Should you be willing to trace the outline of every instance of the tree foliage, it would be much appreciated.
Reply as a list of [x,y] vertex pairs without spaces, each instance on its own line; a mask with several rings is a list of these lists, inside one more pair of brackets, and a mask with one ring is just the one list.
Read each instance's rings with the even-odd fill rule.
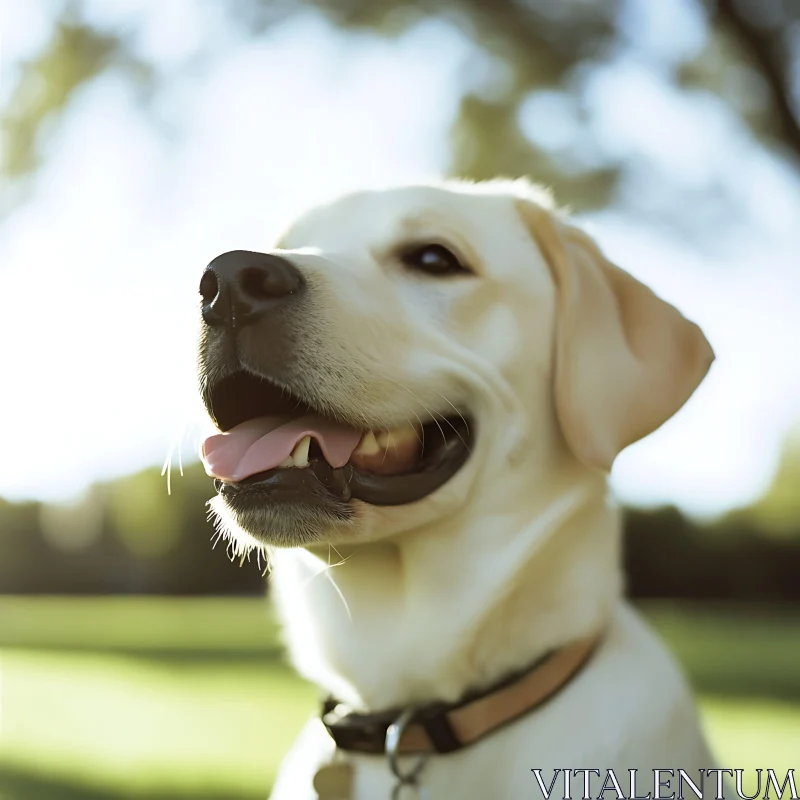
[[[584,103],[585,83],[595,68],[613,55],[636,45],[636,34],[624,22],[623,7],[636,4],[619,0],[446,0],[438,3],[403,0],[226,0],[227,16],[249,37],[258,37],[296,15],[315,10],[343,31],[394,38],[424,19],[436,19],[456,27],[473,42],[482,65],[463,79],[457,117],[453,122],[449,172],[470,177],[529,174],[554,188],[558,197],[578,209],[607,205],[627,165],[622,157],[591,152],[591,111]],[[795,102],[796,66],[789,37],[800,19],[800,4],[766,0],[694,0],[696,11],[706,22],[705,44],[700,51],[675,64],[666,60],[657,65],[682,90],[707,92],[725,101],[763,143],[800,155],[800,139]],[[2,120],[4,147],[2,167],[7,176],[32,175],[45,155],[44,133],[57,121],[81,87],[112,70],[156,91],[173,77],[136,54],[135,31],[100,31],[71,4],[54,24],[48,45],[21,69]],[[532,93],[551,91],[572,100],[583,133],[571,147],[556,152],[532,141],[520,124],[520,113]]]
[[[186,468],[184,476],[173,475],[171,496],[166,493],[166,481],[155,468],[92,487],[84,498],[68,506],[49,506],[38,503],[11,503],[0,500],[0,593],[81,594],[111,593],[118,594],[261,594],[264,590],[264,563],[253,556],[241,565],[226,558],[224,541],[211,548],[216,532],[206,517],[206,502],[213,493],[212,482],[197,462]],[[764,535],[766,505],[758,504],[708,525],[692,521],[673,508],[628,511],[625,529],[625,555],[630,590],[635,597],[794,602],[800,601],[800,584],[796,579],[796,565],[800,556],[800,518],[795,511],[780,521],[782,536]],[[784,501],[794,502],[781,475],[772,487],[779,502],[768,514],[767,525],[775,524]],[[89,533],[80,525],[91,524]]]
[[94,78],[111,70],[118,70],[141,85],[152,77],[151,67],[130,54],[121,36],[99,32],[84,22],[73,20],[70,13],[55,23],[48,45],[37,57],[24,64],[2,116],[3,151],[2,168],[6,175],[12,177],[31,173],[39,167],[43,156],[42,133],[48,124],[56,122],[68,107],[77,92]]

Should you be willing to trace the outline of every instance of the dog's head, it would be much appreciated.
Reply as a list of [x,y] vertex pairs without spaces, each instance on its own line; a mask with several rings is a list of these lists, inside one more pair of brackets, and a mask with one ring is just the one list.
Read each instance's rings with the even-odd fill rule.
[[709,368],[714,355],[699,328],[625,272],[608,262],[589,237],[569,225],[549,204],[546,196],[525,183],[497,183],[409,187],[351,195],[302,216],[269,254],[235,250],[213,259],[200,280],[203,324],[199,355],[200,386],[207,410],[220,432],[203,443],[206,470],[218,479],[214,510],[243,543],[297,546],[392,536],[502,494],[497,483],[512,473],[532,483],[564,458],[589,470],[608,470],[619,451],[656,429],[685,403]]

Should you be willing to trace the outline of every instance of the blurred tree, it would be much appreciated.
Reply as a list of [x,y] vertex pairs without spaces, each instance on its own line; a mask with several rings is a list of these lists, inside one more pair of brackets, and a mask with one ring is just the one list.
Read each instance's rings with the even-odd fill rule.
[[800,68],[798,61],[797,33],[800,20],[800,4],[791,0],[716,0],[716,21],[722,36],[730,35],[740,57],[761,78],[769,89],[772,111],[771,117],[773,132],[786,145],[793,150],[796,157],[800,157],[800,128],[798,110],[798,80]]
[[796,535],[800,522],[800,431],[785,442],[781,459],[771,485],[762,498],[752,505],[733,514],[733,516],[743,519],[766,531],[783,536]]
[[[257,36],[294,16],[313,9],[344,30],[395,37],[422,20],[437,19],[455,27],[472,40],[478,52],[474,70],[466,70],[452,136],[451,173],[474,177],[528,174],[553,187],[558,198],[578,210],[606,205],[627,166],[624,155],[598,152],[592,134],[592,109],[586,105],[586,87],[595,69],[622,51],[635,49],[638,34],[630,20],[637,7],[635,0],[449,0],[436,3],[410,0],[227,0],[228,15],[247,35]],[[663,57],[657,68],[682,89],[712,93],[723,100],[763,142],[790,150],[800,159],[800,134],[796,106],[797,62],[793,39],[800,17],[800,4],[770,0],[686,0],[706,27],[704,46],[680,59]],[[2,118],[4,149],[2,165],[7,176],[29,175],[46,155],[43,133],[62,114],[79,87],[113,69],[156,91],[171,75],[135,54],[135,30],[122,33],[96,30],[75,4],[66,5],[43,52],[22,67]],[[578,132],[569,146],[547,146],[529,136],[530,128],[547,128],[553,121],[526,101],[544,90],[572,100]],[[671,201],[683,209],[685,198],[677,191]],[[707,200],[719,201],[711,187]]]
[[[49,508],[40,503],[11,503],[0,500],[0,593],[229,594],[263,594],[263,564],[254,556],[242,566],[225,558],[225,543],[209,546],[216,536],[212,525],[206,519],[206,502],[213,492],[212,482],[196,462],[173,478],[173,494],[167,496],[165,483],[154,469],[92,487],[86,497],[93,500],[90,523],[102,520],[101,534],[70,539],[66,547],[61,530],[55,540],[47,526],[58,523],[66,512],[75,525],[81,516],[81,504],[70,510]],[[625,554],[630,590],[634,597],[799,602],[800,591],[795,568],[800,561],[800,517],[794,509],[785,515],[787,505],[796,510],[797,449],[762,504],[724,517],[709,526],[693,522],[676,509],[628,510],[625,529]],[[771,526],[773,519],[779,519],[784,536],[764,536],[764,525]],[[766,512],[776,497],[782,513]]]
[[103,495],[98,486],[92,486],[77,498],[69,502],[63,503],[44,504],[40,507],[39,524],[45,539],[57,549],[66,551],[83,550],[101,537],[105,520],[105,505]]
[[213,493],[213,484],[197,462],[173,478],[173,494],[167,495],[166,482],[155,468],[90,487],[83,498],[69,505],[49,506],[39,503],[11,503],[0,499],[0,593],[83,594],[118,593],[189,594],[264,594],[263,567],[255,557],[240,568],[240,563],[226,558],[224,542],[212,548],[216,533],[207,518],[206,502]]
[[184,516],[189,509],[169,496],[165,490],[165,483],[159,471],[155,468],[120,478],[107,486],[107,506],[111,528],[133,555],[149,558],[160,558],[175,549],[186,526]]
[[92,79],[109,70],[117,69],[144,87],[153,75],[150,66],[130,54],[123,39],[118,36],[100,32],[78,19],[74,9],[69,7],[55,24],[47,47],[40,55],[23,66],[2,116],[3,151],[2,168],[6,175],[13,177],[30,173],[39,166],[42,155],[41,134],[48,122],[55,121],[65,111],[76,92]]

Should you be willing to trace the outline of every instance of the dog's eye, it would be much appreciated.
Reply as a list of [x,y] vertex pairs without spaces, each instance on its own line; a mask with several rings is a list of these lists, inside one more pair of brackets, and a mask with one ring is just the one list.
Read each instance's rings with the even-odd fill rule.
[[402,262],[409,268],[435,276],[467,275],[471,273],[448,248],[438,244],[426,244],[428,245],[417,246],[404,251],[401,255]]

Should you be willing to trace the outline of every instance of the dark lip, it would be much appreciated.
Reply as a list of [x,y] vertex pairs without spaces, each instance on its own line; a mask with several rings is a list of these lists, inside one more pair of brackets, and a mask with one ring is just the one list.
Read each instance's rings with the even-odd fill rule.
[[233,506],[247,505],[251,502],[305,502],[323,507],[329,506],[332,512],[338,512],[352,500],[359,500],[375,506],[398,506],[422,500],[449,481],[464,465],[469,457],[475,433],[474,424],[463,417],[447,419],[453,429],[448,437],[438,444],[431,454],[424,457],[419,469],[410,473],[394,475],[378,475],[357,470],[349,464],[335,470],[322,458],[312,459],[306,468],[274,469],[256,474],[238,483],[216,482],[218,492]]

